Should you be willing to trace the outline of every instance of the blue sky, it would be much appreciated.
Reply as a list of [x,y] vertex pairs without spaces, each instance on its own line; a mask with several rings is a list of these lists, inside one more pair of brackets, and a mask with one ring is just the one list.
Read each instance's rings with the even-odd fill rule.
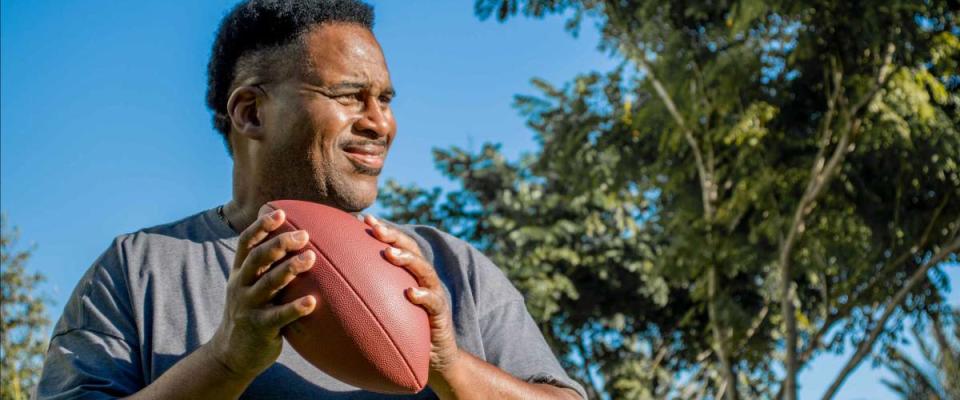
[[[231,163],[204,107],[205,68],[217,21],[234,1],[180,1],[148,2],[82,1],[60,2],[3,0],[0,11],[0,207],[22,231],[23,244],[37,244],[30,267],[44,272],[50,280],[41,288],[51,300],[51,317],[56,318],[79,277],[116,235],[175,220],[229,200]],[[458,146],[476,149],[484,142],[499,142],[511,157],[537,149],[531,133],[511,104],[515,93],[536,93],[528,81],[535,76],[559,85],[581,72],[611,69],[616,62],[596,51],[597,33],[588,23],[577,40],[564,31],[559,16],[542,20],[516,19],[504,24],[474,18],[472,1],[380,1],[376,1],[377,19],[375,31],[385,51],[398,96],[394,104],[400,130],[385,170],[385,177],[423,186],[450,186],[434,168],[430,151],[436,147]],[[837,399],[893,399],[878,383],[879,373],[865,364],[851,378]],[[817,398],[845,357],[822,357],[801,376],[802,398]],[[951,268],[954,283],[958,281],[956,267]]]

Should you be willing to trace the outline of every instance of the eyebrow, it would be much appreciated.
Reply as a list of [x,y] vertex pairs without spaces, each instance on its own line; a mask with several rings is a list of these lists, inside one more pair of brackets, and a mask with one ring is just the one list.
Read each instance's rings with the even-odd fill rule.
[[[361,90],[369,88],[369,85],[364,83],[358,82],[345,81],[327,87],[327,89],[334,91],[339,91],[349,89],[357,89]],[[388,86],[384,91],[383,89],[383,94],[387,94],[394,97],[396,96],[396,91],[392,86]]]

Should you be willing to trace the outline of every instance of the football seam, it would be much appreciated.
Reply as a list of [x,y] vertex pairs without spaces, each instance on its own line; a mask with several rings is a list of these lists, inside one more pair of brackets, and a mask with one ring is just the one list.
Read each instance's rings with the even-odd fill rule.
[[[399,354],[400,358],[404,361],[408,373],[412,378],[412,382],[419,388],[419,380],[413,370],[413,368],[406,356],[399,348],[395,340],[385,328],[382,323],[372,311],[369,306],[358,293],[358,291],[344,275],[337,265],[331,261],[329,257],[317,246],[311,237],[309,243],[319,255],[321,255],[334,270],[339,278],[347,285],[353,295],[377,324],[381,331],[387,338],[390,342],[394,351]],[[287,218],[286,222],[292,226],[297,230],[301,230],[298,226]]]

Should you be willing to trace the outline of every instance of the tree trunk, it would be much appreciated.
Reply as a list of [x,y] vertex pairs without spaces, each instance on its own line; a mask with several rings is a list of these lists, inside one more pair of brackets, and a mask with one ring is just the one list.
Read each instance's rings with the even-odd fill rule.
[[732,400],[738,400],[738,394],[736,385],[737,381],[736,376],[726,348],[726,341],[718,320],[718,314],[716,301],[717,281],[717,268],[715,264],[711,264],[709,268],[708,283],[709,298],[708,309],[709,318],[711,323],[715,345],[715,351],[720,362],[724,379],[726,383],[725,399]]

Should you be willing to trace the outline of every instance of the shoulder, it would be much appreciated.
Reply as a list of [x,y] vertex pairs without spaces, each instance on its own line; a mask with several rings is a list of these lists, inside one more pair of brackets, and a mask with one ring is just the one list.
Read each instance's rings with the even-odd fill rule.
[[171,222],[148,227],[116,236],[99,256],[91,263],[75,287],[55,328],[55,336],[77,329],[82,329],[122,339],[135,343],[135,329],[130,325],[151,288],[165,288],[183,278],[193,259],[219,253],[205,251],[204,246],[213,246],[227,234],[210,223],[209,209]]
[[463,268],[465,272],[474,273],[478,269],[485,270],[491,268],[497,272],[501,271],[481,252],[469,243],[437,228],[425,225],[409,224],[400,225],[392,224],[397,228],[413,238],[418,244],[425,257],[431,262],[446,261],[455,261],[457,267]]
[[156,249],[160,250],[172,246],[180,247],[186,244],[203,242],[221,239],[227,239],[233,232],[226,232],[221,228],[215,225],[211,213],[216,213],[212,209],[202,211],[175,221],[152,226],[117,236],[114,242],[120,249],[128,254],[140,252],[149,249]]
[[395,224],[393,225],[417,240],[421,247],[421,250],[440,251],[450,251],[460,253],[478,252],[479,251],[467,242],[432,226],[415,224],[405,224],[401,225]]
[[200,261],[207,263],[220,263],[225,262],[224,256],[235,250],[237,234],[217,219],[215,209],[208,209],[171,222],[151,226],[117,236],[105,254],[113,259],[124,274],[134,280],[154,275],[169,275],[179,268],[186,268]]

